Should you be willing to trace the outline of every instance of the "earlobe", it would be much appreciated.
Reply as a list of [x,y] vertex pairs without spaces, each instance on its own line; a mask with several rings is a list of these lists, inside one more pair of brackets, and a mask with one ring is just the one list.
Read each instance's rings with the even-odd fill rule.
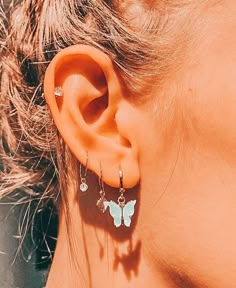
[[[121,166],[125,176],[124,184],[127,188],[135,186],[139,180],[139,173],[137,157],[137,151],[134,151],[131,141],[122,135],[116,115],[121,106],[120,103],[124,101],[121,86],[117,72],[111,60],[106,54],[93,47],[81,45],[77,45],[66,48],[58,53],[49,65],[45,75],[44,88],[44,92],[47,103],[50,109],[56,125],[61,135],[68,146],[80,162],[84,163],[85,159],[84,154],[88,150],[90,160],[88,168],[99,175],[99,163],[103,164],[103,181],[110,186],[119,187],[118,171]],[[62,95],[56,95],[59,89]]]

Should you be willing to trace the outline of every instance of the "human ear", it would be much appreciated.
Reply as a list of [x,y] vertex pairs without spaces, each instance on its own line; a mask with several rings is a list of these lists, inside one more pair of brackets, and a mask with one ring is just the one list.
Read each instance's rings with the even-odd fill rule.
[[[106,54],[94,47],[83,45],[74,45],[60,51],[54,58],[49,65],[45,74],[44,87],[45,98],[50,109],[55,123],[63,139],[77,159],[84,164],[86,160],[86,150],[89,156],[88,168],[98,175],[100,174],[100,164],[101,162],[103,173],[103,181],[108,185],[115,187],[119,187],[119,169],[122,169],[124,177],[124,187],[130,188],[136,185],[139,181],[138,152],[133,138],[127,133],[123,119],[116,115],[129,115],[120,113],[124,107],[128,107],[128,103],[124,96],[121,82],[117,71],[111,60]],[[62,97],[55,97],[55,87],[62,87],[63,94]]]

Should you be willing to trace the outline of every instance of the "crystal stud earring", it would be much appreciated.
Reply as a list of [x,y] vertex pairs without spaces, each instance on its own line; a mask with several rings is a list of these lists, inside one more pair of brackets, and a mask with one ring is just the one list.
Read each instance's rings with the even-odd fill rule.
[[63,90],[61,86],[56,86],[58,87],[55,87],[54,91],[54,95],[57,97],[62,97],[63,95]]

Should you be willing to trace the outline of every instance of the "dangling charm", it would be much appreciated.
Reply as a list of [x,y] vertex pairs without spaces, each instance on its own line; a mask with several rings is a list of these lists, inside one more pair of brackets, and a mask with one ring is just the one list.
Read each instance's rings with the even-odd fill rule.
[[82,164],[80,164],[80,181],[81,179],[80,190],[82,192],[86,192],[88,189],[88,185],[86,181],[87,172],[88,158],[88,152],[86,152],[86,158],[85,169],[83,177],[82,174]]
[[82,192],[86,192],[88,190],[88,186],[86,182],[86,179],[85,178],[81,178],[80,191]]
[[120,196],[119,196],[116,204],[114,201],[104,201],[105,211],[109,206],[109,211],[114,220],[114,225],[119,228],[123,223],[126,227],[130,227],[131,223],[131,218],[134,214],[134,207],[136,203],[136,200],[132,200],[125,204],[126,200],[124,196],[125,189],[123,187],[123,174],[121,170],[119,171],[120,181],[120,189],[119,187]]
[[104,203],[108,201],[106,200],[105,195],[105,191],[100,190],[100,197],[97,202],[96,205],[99,210],[104,213],[107,207],[106,207]]
[[100,192],[100,197],[97,201],[96,205],[99,210],[104,213],[106,209],[105,205],[104,204],[107,200],[106,201],[105,195],[104,184],[102,178],[103,177],[102,173],[101,164],[100,166],[100,173],[99,182],[100,190],[99,194]]

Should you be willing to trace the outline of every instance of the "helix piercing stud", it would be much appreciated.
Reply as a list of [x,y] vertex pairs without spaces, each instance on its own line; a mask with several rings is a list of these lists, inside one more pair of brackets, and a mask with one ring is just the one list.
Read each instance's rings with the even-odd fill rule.
[[56,86],[58,87],[55,87],[54,91],[54,95],[57,97],[62,97],[63,95],[63,90],[61,86]]

